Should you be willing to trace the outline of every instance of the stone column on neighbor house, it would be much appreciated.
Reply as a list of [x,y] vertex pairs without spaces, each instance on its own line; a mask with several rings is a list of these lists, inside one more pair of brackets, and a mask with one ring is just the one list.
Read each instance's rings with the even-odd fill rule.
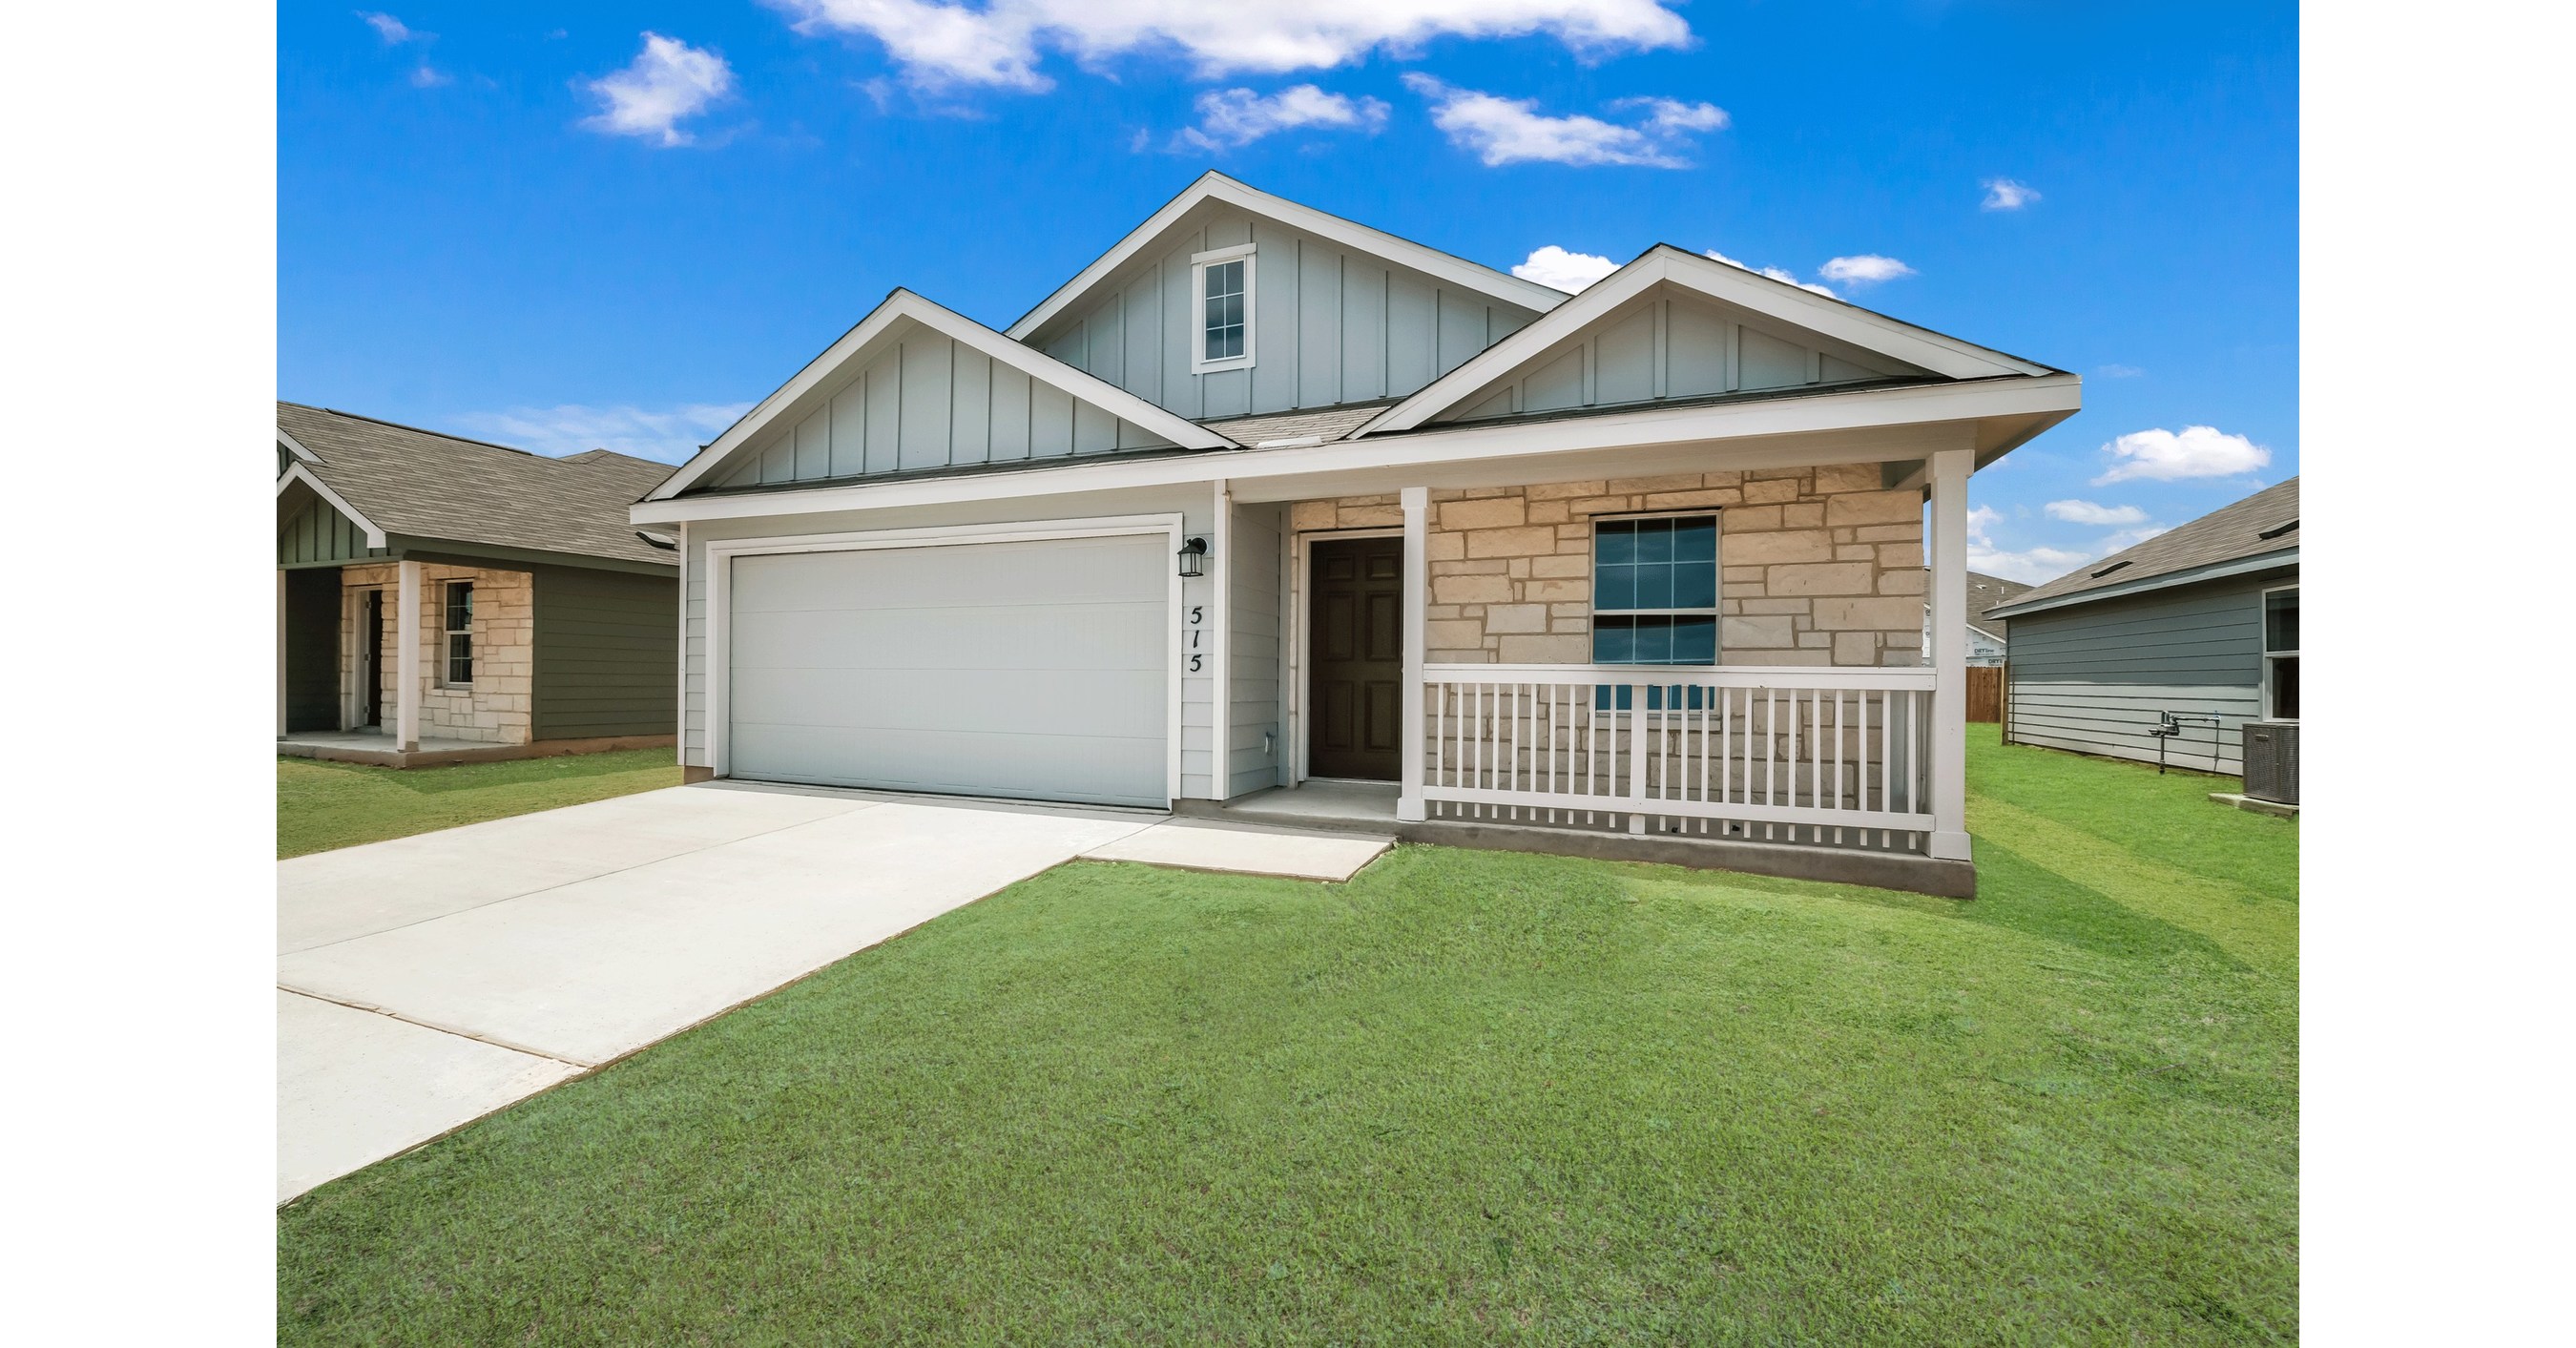
[[1426,620],[1429,495],[1424,487],[1407,487],[1398,494],[1406,537],[1403,564],[1401,681],[1400,778],[1397,820],[1418,823],[1426,818],[1424,771]]
[[1934,824],[1927,851],[1935,859],[1970,859],[1971,843],[1964,825],[1966,632],[1964,619],[1967,592],[1965,564],[1968,479],[1975,465],[1973,448],[1937,451],[1930,460],[1932,554],[1930,561],[1932,662],[1935,672],[1930,743],[1929,788]]
[[420,746],[422,583],[422,563],[405,559],[397,565],[397,597],[395,681],[396,685],[396,745],[400,752],[417,752]]

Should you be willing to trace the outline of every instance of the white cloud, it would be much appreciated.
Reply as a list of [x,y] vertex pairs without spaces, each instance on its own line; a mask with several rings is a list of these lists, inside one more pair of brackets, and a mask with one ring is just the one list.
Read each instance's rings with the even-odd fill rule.
[[1704,251],[1704,255],[1719,262],[1781,281],[1829,298],[1840,298],[1834,291],[1822,285],[1801,281],[1792,273],[1784,269],[1769,266],[1757,268],[1711,249]]
[[2137,525],[2146,521],[2145,513],[2137,507],[2128,505],[2108,506],[2078,499],[2049,501],[2043,509],[2051,519],[2094,526]]
[[359,12],[357,16],[374,29],[382,40],[389,45],[399,45],[412,39],[417,35],[395,16],[379,12]]
[[1546,245],[1532,252],[1526,261],[1511,268],[1516,277],[1570,293],[1578,293],[1617,270],[1620,264],[1605,256],[1571,252],[1555,245]]
[[1972,543],[1967,550],[1968,569],[2010,580],[2036,585],[2057,578],[2092,558],[2095,554],[2041,546],[2019,551],[2002,551]]
[[2149,525],[2137,528],[2119,530],[2107,536],[2100,542],[2097,555],[2106,555],[2117,552],[2171,531],[2171,526]]
[[2002,178],[1984,180],[1986,195],[1981,208],[1988,211],[2003,211],[2018,210],[2042,198],[2037,190],[2015,180]]
[[1894,258],[1871,254],[1832,257],[1819,268],[1820,275],[1827,281],[1850,285],[1868,285],[1916,274],[1913,268]]
[[1714,126],[1724,126],[1724,113],[1708,105],[1683,105],[1664,99],[1621,100],[1632,111],[1644,106],[1649,115],[1636,125],[1624,125],[1585,115],[1550,116],[1539,112],[1535,99],[1515,99],[1454,87],[1426,74],[1411,71],[1402,77],[1407,86],[1431,102],[1433,123],[1457,146],[1474,152],[1488,167],[1529,161],[1576,165],[1625,165],[1670,168],[1687,167],[1688,132],[1709,118],[1686,109],[1699,108],[1715,116]]
[[444,86],[453,82],[452,77],[424,62],[415,68],[410,77],[410,83],[417,88],[432,88]]
[[1177,134],[1176,145],[1211,150],[1240,146],[1282,131],[1303,128],[1358,130],[1373,134],[1386,125],[1389,106],[1376,98],[1354,98],[1324,91],[1312,84],[1300,84],[1264,97],[1245,87],[1202,93],[1196,101],[1200,123]]
[[1202,79],[1240,72],[1275,73],[1340,66],[1379,50],[1406,55],[1438,37],[1495,38],[1547,35],[1580,54],[1684,47],[1691,40],[1687,24],[1661,0],[1219,0],[992,0],[974,9],[959,0],[766,0],[787,14],[798,33],[835,32],[873,37],[916,86],[978,85],[1032,91],[1052,86],[1038,67],[1050,49],[1089,63],[1138,52],[1175,51],[1189,59]]
[[2130,365],[2115,363],[2109,363],[2097,367],[2097,374],[2105,378],[2119,379],[2141,377],[2146,373],[2142,368]]
[[1649,130],[1669,134],[1722,130],[1732,123],[1725,110],[1708,103],[1688,103],[1664,97],[1646,96],[1619,99],[1608,105],[1615,110],[1645,109],[1650,114],[1644,124]]
[[688,404],[660,411],[628,406],[599,407],[567,404],[548,408],[521,407],[495,413],[470,414],[458,419],[465,429],[478,436],[553,457],[599,448],[669,463],[681,463],[750,410],[750,403]]
[[2112,461],[2110,468],[2092,481],[2096,486],[2137,479],[2168,480],[2245,475],[2267,466],[2271,458],[2270,451],[2240,435],[2226,434],[2206,426],[2188,426],[2178,433],[2159,428],[2122,435],[2101,449]]
[[664,148],[689,144],[694,138],[675,124],[698,113],[733,89],[733,73],[720,55],[647,30],[642,51],[626,69],[584,85],[604,102],[603,111],[581,124],[604,133],[656,138]]

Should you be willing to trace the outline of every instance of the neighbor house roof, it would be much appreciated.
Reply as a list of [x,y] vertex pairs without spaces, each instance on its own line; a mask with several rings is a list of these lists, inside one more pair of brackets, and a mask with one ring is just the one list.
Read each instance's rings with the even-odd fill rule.
[[2033,589],[1989,611],[2007,618],[2053,608],[2296,563],[2299,543],[2299,485],[2295,477]]
[[2008,624],[2005,620],[1990,618],[1987,611],[2011,602],[2034,587],[2029,584],[1971,571],[1966,573],[1967,587],[1967,607],[1973,618],[1972,625],[2000,638],[2008,637]]
[[675,553],[644,541],[628,518],[628,508],[674,471],[671,466],[601,449],[558,459],[343,412],[278,401],[277,429],[306,452],[288,471],[309,474],[377,530],[418,539],[676,565]]

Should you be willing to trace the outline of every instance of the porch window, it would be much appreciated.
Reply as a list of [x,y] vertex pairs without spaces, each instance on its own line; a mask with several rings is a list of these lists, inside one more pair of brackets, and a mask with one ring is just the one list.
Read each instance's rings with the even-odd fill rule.
[[2294,587],[2264,592],[2264,635],[2263,706],[2266,719],[2296,721],[2299,717],[2299,590]]
[[452,580],[444,585],[445,685],[450,686],[470,686],[473,681],[473,653],[471,632],[473,583]]
[[[1605,665],[1715,665],[1718,619],[1717,520],[1714,514],[1672,517],[1598,520],[1595,524],[1592,648],[1594,663]],[[1650,707],[1661,708],[1662,689],[1650,690]],[[1693,687],[1689,694],[1691,705],[1697,706],[1702,690]],[[1619,689],[1620,707],[1627,707],[1627,689]]]
[[1197,306],[1201,321],[1198,344],[1193,354],[1193,373],[1205,373],[1251,366],[1253,358],[1252,329],[1254,266],[1253,247],[1247,245],[1197,254],[1193,257]]

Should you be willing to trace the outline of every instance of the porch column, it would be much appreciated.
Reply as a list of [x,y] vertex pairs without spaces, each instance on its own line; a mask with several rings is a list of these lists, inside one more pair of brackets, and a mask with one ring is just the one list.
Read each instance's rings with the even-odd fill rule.
[[1403,559],[1400,793],[1395,817],[1401,822],[1419,822],[1427,818],[1423,796],[1425,616],[1427,597],[1427,487],[1405,487],[1399,494],[1405,529]]
[[1213,517],[1210,539],[1212,596],[1208,662],[1212,685],[1212,726],[1211,799],[1222,801],[1231,797],[1231,738],[1232,692],[1230,664],[1231,550],[1233,545],[1231,523],[1232,501],[1228,480],[1220,478],[1213,481]]
[[395,677],[397,681],[396,712],[396,743],[400,752],[416,752],[420,748],[419,721],[422,673],[421,666],[422,568],[419,562],[403,559],[398,565]]
[[1929,855],[1941,859],[1970,859],[1972,846],[1964,824],[1966,639],[1965,635],[1967,492],[1975,451],[1964,448],[1934,452],[1930,459],[1930,559],[1931,657],[1936,676],[1931,719],[1930,788],[1934,828],[1929,840]]

